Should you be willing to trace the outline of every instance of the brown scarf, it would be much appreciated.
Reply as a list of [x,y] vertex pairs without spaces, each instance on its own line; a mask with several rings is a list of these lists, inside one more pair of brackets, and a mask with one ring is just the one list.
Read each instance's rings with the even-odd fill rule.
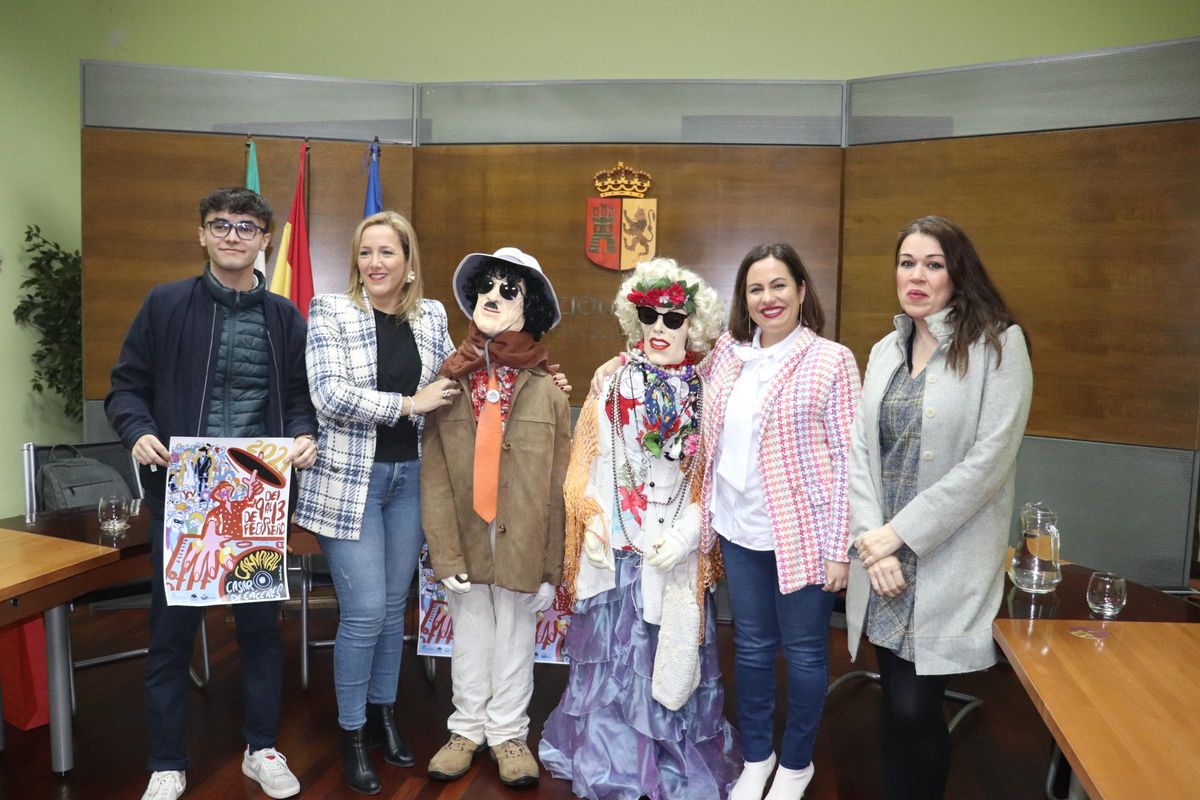
[[[483,350],[487,347],[492,363],[519,369],[538,367],[546,369],[548,365],[547,350],[534,340],[532,334],[523,331],[505,332],[491,339],[477,329],[475,323],[470,321],[466,340],[443,365],[440,374],[453,379],[458,379],[484,366]],[[469,355],[469,350],[476,355]]]

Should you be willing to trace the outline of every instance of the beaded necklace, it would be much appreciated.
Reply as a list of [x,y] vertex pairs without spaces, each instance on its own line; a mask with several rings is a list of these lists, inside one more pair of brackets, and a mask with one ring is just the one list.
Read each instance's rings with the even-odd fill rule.
[[[636,487],[638,477],[645,477],[650,471],[649,455],[671,458],[670,451],[677,449],[683,477],[676,484],[670,497],[664,501],[647,501],[662,509],[671,510],[671,525],[675,523],[682,508],[684,499],[689,493],[698,460],[695,449],[689,453],[686,443],[689,436],[697,436],[703,403],[703,386],[693,364],[687,363],[679,367],[660,367],[649,363],[641,352],[634,352],[614,377],[606,403],[610,426],[614,489],[619,491],[620,483],[618,461],[631,478],[631,483]],[[643,390],[643,413],[646,419],[657,420],[661,435],[665,421],[668,437],[655,439],[653,448],[645,446],[646,434],[641,437],[643,444],[638,450],[639,469],[632,463],[630,449],[618,431],[621,427],[620,385],[627,381],[630,397],[636,393],[635,371],[641,374]],[[627,546],[640,557],[645,552],[635,545],[626,528],[622,511],[618,506],[616,517]],[[687,391],[682,398],[678,396],[672,379],[678,379]],[[662,510],[658,519],[660,525],[666,522],[666,511]],[[630,425],[638,424],[638,418],[630,418]],[[618,457],[618,442],[622,456]],[[689,411],[691,417],[683,422]]]

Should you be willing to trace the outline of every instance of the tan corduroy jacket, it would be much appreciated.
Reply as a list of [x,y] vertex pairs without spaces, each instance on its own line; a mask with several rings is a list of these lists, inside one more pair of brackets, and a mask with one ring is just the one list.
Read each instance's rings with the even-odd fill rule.
[[570,414],[567,396],[555,386],[550,375],[539,369],[522,370],[515,384],[501,449],[494,555],[487,524],[473,510],[473,478],[476,423],[471,404],[468,377],[459,380],[462,392],[451,405],[426,415],[421,472],[422,521],[436,579],[466,572],[471,583],[492,584],[514,591],[534,593],[543,581],[557,586],[561,582],[564,539],[563,485],[570,452]]

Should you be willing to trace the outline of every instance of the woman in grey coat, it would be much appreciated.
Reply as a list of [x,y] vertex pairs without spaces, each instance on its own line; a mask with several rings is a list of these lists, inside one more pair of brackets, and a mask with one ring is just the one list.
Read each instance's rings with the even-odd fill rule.
[[1028,341],[997,291],[967,235],[949,220],[931,216],[914,221],[899,236],[896,248],[896,284],[901,309],[892,332],[872,347],[853,439],[849,479],[852,555],[847,604],[850,652],[855,657],[862,634],[875,646],[882,686],[880,738],[881,771],[885,798],[942,798],[949,770],[950,742],[942,710],[944,690],[950,675],[985,669],[996,661],[990,626],[1001,601],[1004,558],[1013,503],[1015,462],[1028,414],[1032,387]]

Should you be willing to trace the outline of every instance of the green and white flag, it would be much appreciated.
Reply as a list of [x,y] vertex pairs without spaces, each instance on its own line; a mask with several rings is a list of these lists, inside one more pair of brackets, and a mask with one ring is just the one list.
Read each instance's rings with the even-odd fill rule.
[[[247,136],[247,153],[245,186],[255,192],[261,194],[260,182],[255,142]],[[256,257],[254,268],[265,276],[265,253],[260,250]]]

